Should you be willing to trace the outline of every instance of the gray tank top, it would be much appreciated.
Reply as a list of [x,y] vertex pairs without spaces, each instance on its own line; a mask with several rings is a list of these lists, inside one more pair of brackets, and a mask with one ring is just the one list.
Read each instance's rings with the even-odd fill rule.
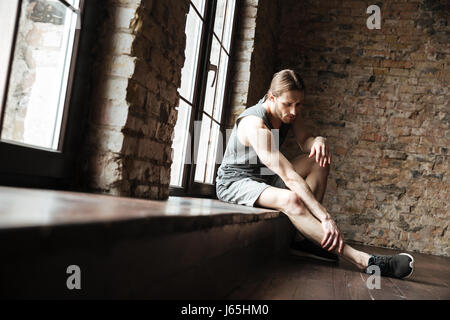
[[246,116],[253,115],[262,118],[266,126],[271,130],[278,148],[282,145],[292,125],[283,123],[279,129],[274,129],[268,117],[266,109],[262,105],[267,96],[265,96],[255,105],[247,109],[239,115],[233,128],[224,154],[222,162],[218,170],[216,184],[227,187],[234,182],[249,177],[257,181],[264,182],[273,177],[274,172],[265,166],[260,160],[255,151],[251,146],[247,147],[242,144],[237,137],[237,127],[240,121]]

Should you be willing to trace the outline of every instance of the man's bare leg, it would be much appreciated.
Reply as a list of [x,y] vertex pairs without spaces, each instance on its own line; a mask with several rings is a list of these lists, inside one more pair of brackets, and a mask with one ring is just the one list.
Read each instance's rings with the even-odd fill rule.
[[326,189],[330,167],[327,163],[326,167],[321,167],[315,160],[315,158],[309,158],[307,154],[296,157],[291,162],[295,169],[298,174],[303,177],[310,188],[316,199],[321,203],[323,199]]
[[[303,178],[310,188],[311,191],[319,202],[322,203],[326,189],[330,166],[327,164],[325,168],[321,167],[315,160],[315,158],[309,158],[307,154],[305,154],[297,157],[291,161],[297,173]],[[300,232],[297,232],[295,238],[296,240],[300,241],[304,239],[304,238]]]
[[[257,204],[264,207],[271,208],[284,212],[289,218],[295,227],[305,236],[316,243],[320,245],[324,235],[321,223],[312,215],[308,209],[298,197],[295,193],[289,190],[272,187],[269,187],[262,192],[256,203]],[[362,270],[368,266],[369,254],[357,250],[345,244],[341,256]],[[339,254],[336,248],[333,253]]]

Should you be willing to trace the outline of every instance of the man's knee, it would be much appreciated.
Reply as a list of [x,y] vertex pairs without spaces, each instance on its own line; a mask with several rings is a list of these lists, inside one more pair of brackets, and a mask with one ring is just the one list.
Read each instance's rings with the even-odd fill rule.
[[296,193],[291,191],[286,194],[286,196],[284,210],[286,214],[291,215],[298,216],[306,214],[307,212],[306,208],[303,202],[300,198]]
[[317,162],[316,161],[315,157],[314,157],[310,159],[313,163],[312,164],[312,171],[317,171],[323,174],[324,175],[328,176],[330,171],[330,166],[328,163],[324,166],[326,167],[319,166],[321,165]]

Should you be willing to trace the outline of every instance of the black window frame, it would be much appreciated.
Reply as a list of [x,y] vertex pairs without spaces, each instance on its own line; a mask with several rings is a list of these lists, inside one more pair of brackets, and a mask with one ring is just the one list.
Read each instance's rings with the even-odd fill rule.
[[[196,159],[194,147],[200,138],[200,135],[194,137],[194,121],[201,121],[203,117],[204,103],[208,77],[209,61],[213,42],[215,17],[217,5],[217,0],[206,0],[205,7],[204,20],[200,46],[199,61],[197,68],[193,100],[192,104],[193,108],[189,122],[189,132],[191,139],[187,151],[191,155],[190,159]],[[182,183],[183,187],[170,186],[170,196],[186,196],[206,198],[216,198],[215,184],[200,183],[195,181],[196,164],[192,160],[190,164],[184,164]],[[234,19],[232,26],[227,74],[225,78],[224,97],[220,126],[220,131],[222,135],[222,144],[225,150],[225,145],[227,124],[226,119],[230,116],[231,112],[230,108],[227,108],[230,102],[231,95],[230,82],[233,66],[233,58],[235,42],[234,40],[237,30],[241,1],[236,0]],[[215,178],[220,165],[216,163],[214,171]],[[180,96],[180,99],[191,105],[191,104]],[[190,5],[194,6],[190,0]]]
[[[60,140],[62,148],[58,151],[7,141],[0,141],[0,185],[18,187],[46,188],[59,189],[76,189],[80,186],[77,176],[82,138],[85,127],[84,122],[88,113],[86,98],[89,94],[89,86],[91,77],[90,70],[92,48],[95,42],[95,33],[97,29],[100,7],[98,1],[80,0],[81,25],[75,32],[74,45],[72,53],[70,70],[66,94]],[[8,68],[3,100],[0,106],[0,130],[4,118],[7,96],[18,33],[19,23],[23,0],[19,0],[17,15],[15,22],[14,34]],[[73,10],[69,4],[63,0],[58,1]]]

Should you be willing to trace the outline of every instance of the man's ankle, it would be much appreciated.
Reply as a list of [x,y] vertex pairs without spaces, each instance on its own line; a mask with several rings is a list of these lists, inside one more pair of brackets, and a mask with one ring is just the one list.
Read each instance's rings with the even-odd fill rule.
[[370,256],[371,257],[372,256],[366,253],[362,253],[360,259],[359,264],[361,269],[363,269],[363,270],[367,268],[369,263]]

